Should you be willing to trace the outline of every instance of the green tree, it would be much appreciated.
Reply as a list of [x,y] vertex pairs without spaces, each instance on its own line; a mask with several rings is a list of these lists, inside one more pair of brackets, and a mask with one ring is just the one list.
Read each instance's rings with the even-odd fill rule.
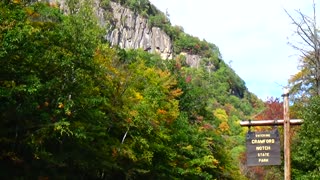
[[320,172],[319,168],[320,162],[320,154],[317,147],[320,147],[320,138],[319,140],[320,134],[318,128],[320,124],[320,107],[319,105],[320,101],[320,97],[318,96],[311,98],[311,101],[302,110],[302,117],[304,122],[300,129],[298,134],[298,138],[294,140],[294,144],[292,156],[293,174],[293,179],[320,179]]
[[[1,54],[1,73],[7,76],[1,76],[0,86],[1,110],[1,130],[1,144],[4,148],[1,153],[2,165],[3,178],[17,177],[36,178],[43,175],[58,178],[74,176],[73,171],[85,169],[89,171],[80,171],[76,176],[90,176],[96,173],[96,169],[92,168],[94,158],[88,159],[82,154],[89,154],[93,151],[98,152],[93,148],[87,148],[92,141],[92,133],[96,131],[98,123],[105,123],[105,117],[100,116],[104,113],[96,106],[105,102],[104,97],[97,97],[93,90],[98,83],[92,78],[98,70],[92,60],[96,44],[99,38],[97,25],[93,23],[94,18],[89,18],[82,22],[79,17],[82,12],[85,17],[90,8],[81,10],[78,15],[63,16],[59,10],[40,3],[36,3],[30,6],[25,6],[19,3],[1,3],[1,27]],[[84,122],[91,122],[91,125],[84,126]],[[95,137],[103,137],[103,135],[94,134]],[[26,169],[31,166],[31,170]]]
[[[177,41],[176,45],[181,50],[189,50],[204,57],[203,62],[198,69],[189,68],[180,55],[176,60],[161,61],[159,55],[153,55],[140,50],[122,50],[102,43],[103,32],[98,24],[94,13],[92,1],[67,1],[69,15],[65,17],[59,9],[43,3],[23,4],[19,1],[0,2],[0,75],[0,144],[2,148],[0,154],[1,178],[6,179],[24,178],[31,179],[49,178],[54,179],[110,179],[114,178],[129,179],[233,179],[241,177],[236,166],[236,155],[241,149],[241,131],[237,125],[237,121],[252,112],[252,105],[257,102],[246,89],[243,82],[223,61],[216,46],[189,35],[184,35],[180,27],[169,28],[169,22],[164,26]],[[155,7],[148,8],[148,1],[121,1],[117,2],[156,12]],[[143,3],[143,8],[136,4]]]

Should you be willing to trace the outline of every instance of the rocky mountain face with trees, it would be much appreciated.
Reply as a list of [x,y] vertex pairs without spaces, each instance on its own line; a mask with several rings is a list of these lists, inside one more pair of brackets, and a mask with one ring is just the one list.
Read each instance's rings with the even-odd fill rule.
[[[112,46],[118,46],[125,49],[137,49],[141,48],[145,51],[152,53],[159,53],[162,59],[172,59],[174,55],[173,42],[171,38],[164,30],[157,26],[152,26],[148,17],[142,15],[123,5],[121,5],[121,1],[108,1],[94,0],[94,10],[99,20],[100,24],[106,28],[106,33],[105,37],[107,41],[109,41]],[[190,66],[196,67],[198,65],[201,58],[198,54],[190,54],[186,52],[182,54],[186,56],[187,62]],[[54,6],[59,6],[67,15],[69,12],[66,0],[50,0],[47,2]],[[159,22],[164,24],[167,22]],[[104,25],[108,24],[108,26]]]
[[[282,112],[280,99],[271,99],[264,104],[246,88],[245,82],[225,63],[218,47],[214,44],[185,33],[181,26],[172,26],[167,15],[156,8],[147,0],[55,0],[44,1],[22,0],[8,0],[0,2],[0,173],[0,179],[260,179],[280,179],[282,175],[281,167],[247,168],[245,161],[245,135],[247,130],[239,127],[239,121],[256,117],[257,119],[280,118]],[[319,97],[310,101],[309,97],[316,96],[317,82],[312,79],[317,66],[312,67],[315,53],[309,52],[302,62],[305,64],[303,71],[291,79],[295,92],[308,88],[303,100],[291,107],[295,118],[303,117],[306,125],[302,126],[303,131],[293,141],[293,159],[294,177],[305,179],[317,179],[319,175],[319,153],[313,154],[319,142],[319,132],[315,125],[319,124]]]
[[[93,3],[94,12],[99,20],[100,24],[106,28],[106,33],[105,37],[107,41],[109,41],[112,46],[118,46],[125,49],[137,49],[141,48],[145,51],[153,53],[159,53],[163,59],[172,59],[173,54],[173,50],[172,41],[168,35],[159,27],[151,27],[149,23],[147,18],[132,10],[128,7],[121,5],[120,2],[107,1],[99,0],[94,0]],[[47,2],[53,6],[57,6],[61,9],[67,14],[69,13],[68,2],[65,0],[50,0]],[[108,24],[108,26],[104,25]]]

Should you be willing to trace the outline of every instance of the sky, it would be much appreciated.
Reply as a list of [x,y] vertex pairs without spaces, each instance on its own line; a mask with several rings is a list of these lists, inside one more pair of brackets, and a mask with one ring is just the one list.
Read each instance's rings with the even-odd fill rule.
[[148,0],[163,12],[168,12],[170,21],[172,25],[183,26],[184,32],[203,40],[203,39],[218,46],[224,61],[244,80],[249,91],[257,95],[260,99],[265,100],[270,97],[280,98],[283,93],[283,89],[287,84],[289,78],[293,75],[298,72],[298,66],[299,52],[291,47],[287,42],[298,42],[299,40],[294,34],[294,27],[290,19],[283,9],[286,9],[291,15],[296,16],[295,10],[300,10],[307,15],[312,9],[312,0]]

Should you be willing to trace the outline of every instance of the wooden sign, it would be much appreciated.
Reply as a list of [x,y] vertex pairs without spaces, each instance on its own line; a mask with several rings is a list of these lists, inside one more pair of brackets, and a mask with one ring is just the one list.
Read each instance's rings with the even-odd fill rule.
[[246,142],[247,152],[247,166],[255,166],[276,165],[281,165],[280,146],[280,141],[279,134],[278,130],[272,130],[274,131],[254,132],[250,132],[250,130],[247,134]]

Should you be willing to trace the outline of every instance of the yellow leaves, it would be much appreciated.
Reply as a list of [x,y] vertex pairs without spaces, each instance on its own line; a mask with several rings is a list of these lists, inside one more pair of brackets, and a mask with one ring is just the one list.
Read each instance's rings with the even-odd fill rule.
[[301,70],[300,72],[299,72],[296,74],[291,76],[291,79],[290,77],[289,82],[291,82],[291,83],[296,81],[302,78],[303,76],[303,74]]
[[96,49],[94,56],[94,61],[100,68],[104,68],[110,72],[114,73],[118,73],[119,72],[117,68],[113,65],[116,63],[117,59],[115,59],[116,55],[114,50],[110,48],[106,45],[103,45]]
[[34,13],[33,9],[29,7],[27,7],[26,9],[25,7],[25,12],[30,16]]
[[134,92],[135,99],[140,100],[144,99],[143,98],[143,96],[138,92]]
[[9,88],[17,86],[16,85],[15,81],[0,81],[0,86],[2,84],[4,87]]
[[202,171],[202,169],[207,168],[217,168],[217,167],[219,163],[220,162],[216,159],[215,159],[213,155],[204,155],[204,156],[194,159],[190,161],[191,166],[195,167],[195,169],[198,173]]
[[175,89],[170,91],[170,95],[173,97],[178,97],[184,92],[179,88]]
[[165,78],[170,77],[170,73],[171,72],[167,71],[158,70],[157,72],[161,78]]
[[54,131],[56,131],[60,133],[60,135],[66,134],[65,135],[69,136],[73,135],[73,132],[69,129],[70,123],[66,121],[62,121],[64,120],[54,123]]
[[201,173],[202,171],[201,167],[196,167],[196,171],[197,173]]
[[165,121],[168,124],[172,123],[179,115],[179,105],[177,100],[170,100],[167,102],[161,107],[158,108],[156,112],[157,112],[157,119],[161,122]]
[[65,113],[66,115],[70,116],[71,115],[71,111],[70,110],[66,110]]
[[[40,15],[41,14],[37,13],[33,12],[35,13],[30,14],[31,17],[36,18],[40,17]],[[37,22],[38,25],[43,25],[43,22]]]
[[11,1],[15,4],[19,4],[20,2],[20,0],[13,0]]
[[224,122],[228,121],[228,116],[225,110],[219,108],[215,110],[214,110],[213,114],[215,114],[213,115],[221,121]]
[[64,109],[64,104],[60,102],[58,104],[58,108],[62,109],[63,107]]
[[99,87],[95,87],[90,90],[92,90],[92,94],[98,95],[100,92],[101,91]]
[[212,144],[214,139],[211,137],[207,137],[205,138],[209,144]]
[[1,158],[5,157],[11,159],[9,160],[13,161],[18,164],[22,163],[24,161],[14,152],[3,152],[3,153]]
[[160,80],[162,83],[163,88],[168,89],[169,89],[176,85],[177,83],[175,79],[173,78],[172,77],[170,72],[166,70],[167,71],[158,70],[156,71],[159,76]]
[[[155,85],[160,85],[161,89],[162,87],[163,92],[167,93],[169,96],[169,98],[175,98],[179,96],[183,93],[181,89],[179,88],[174,88],[177,84],[177,83],[176,79],[174,79],[170,72],[166,70],[165,71],[157,69],[152,68],[148,68],[146,72],[146,76],[151,77],[152,74],[154,77],[151,83],[153,83]],[[158,75],[156,76],[155,77],[154,75]]]
[[193,147],[192,145],[189,145],[185,147],[182,147],[182,149],[190,151],[194,148]]
[[139,114],[138,111],[134,110],[133,110],[129,112],[129,115],[133,117],[137,116]]
[[169,162],[169,165],[173,167],[176,167],[177,166],[177,162],[176,161],[173,161]]
[[228,116],[225,110],[223,109],[217,108],[219,109],[214,110],[214,112],[213,113],[215,117],[221,121],[220,125],[219,126],[220,131],[223,133],[229,133],[230,128],[228,122]]
[[120,153],[134,162],[138,161],[138,159],[136,155],[132,149],[126,148],[127,149],[122,149],[122,153]]
[[[13,28],[16,24],[16,22],[14,21],[7,21],[9,20],[2,22],[0,25],[0,32],[6,31],[4,30],[9,30],[13,29]],[[2,38],[3,34],[1,32],[0,34],[0,40]]]
[[71,116],[72,112],[71,111],[67,106],[65,109],[65,104],[64,104],[61,102],[58,103],[58,108],[60,109],[64,109],[64,111],[67,116]]

